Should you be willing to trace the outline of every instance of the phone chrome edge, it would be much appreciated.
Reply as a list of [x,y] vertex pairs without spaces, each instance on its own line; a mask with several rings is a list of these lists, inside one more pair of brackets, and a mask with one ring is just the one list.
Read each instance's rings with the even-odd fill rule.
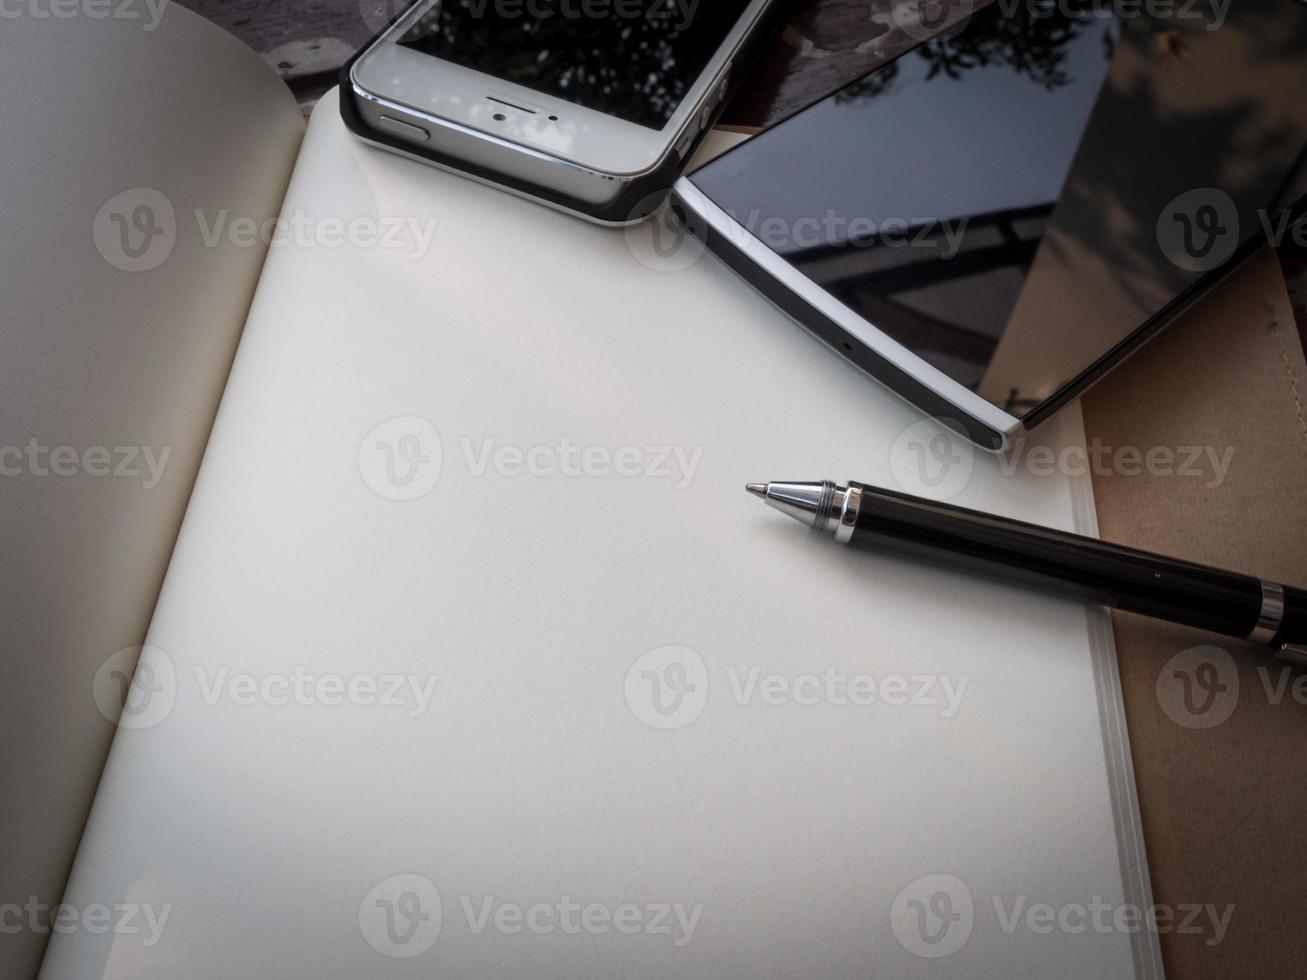
[[378,95],[365,87],[355,79],[351,69],[350,77],[352,90],[356,98],[399,115],[409,115],[439,129],[466,139],[482,142],[506,151],[523,155],[536,161],[587,177],[615,183],[638,179],[646,174],[655,171],[657,166],[633,175],[615,175],[596,170],[527,145],[470,127],[458,122],[431,115],[408,105]]
[[[973,440],[980,448],[999,453],[1006,451],[1016,433],[1023,429],[1021,420],[996,406],[948,376],[890,337],[865,318],[823,289],[766,245],[700,190],[689,176],[681,176],[671,189],[675,199],[688,208],[758,267],[809,306],[833,322],[863,345],[868,351],[910,377],[948,404],[1000,437],[1002,445],[993,448]],[[891,386],[873,378],[879,384],[920,412],[926,412],[921,406]],[[826,344],[843,359],[852,363],[846,352]],[[795,321],[815,335],[805,323]]]
[[355,133],[353,137],[370,146],[478,184],[483,186],[582,220],[599,227],[617,229],[631,226],[647,220],[648,216],[643,214],[624,221],[606,221],[584,211],[573,209],[522,190],[468,172],[455,166],[439,163],[417,153],[408,151],[370,139],[366,136]]

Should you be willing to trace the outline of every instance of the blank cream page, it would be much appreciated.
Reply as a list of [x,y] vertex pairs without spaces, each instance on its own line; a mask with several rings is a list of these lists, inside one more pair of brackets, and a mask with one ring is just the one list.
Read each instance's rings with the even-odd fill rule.
[[[1093,928],[1092,903],[1121,907],[1125,895],[1087,609],[950,572],[844,549],[763,506],[743,490],[749,480],[851,478],[910,489],[1068,529],[1076,522],[1076,481],[1024,463],[1012,468],[948,438],[778,313],[714,259],[650,242],[650,229],[607,230],[358,143],[340,125],[334,93],[317,106],[284,208],[303,220],[302,240],[270,254],[150,632],[140,713],[116,740],[73,877],[69,901],[130,903],[143,913],[135,934],[75,930],[54,940],[43,974],[49,980],[95,977],[891,977],[1118,978],[1137,975],[1130,933]],[[1085,929],[1047,931],[1031,906],[1089,908]],[[1077,413],[1045,433],[1053,452],[1081,444]]]
[[0,977],[34,977],[117,721],[123,687],[142,643],[266,250],[257,236],[231,237],[234,223],[262,225],[277,214],[304,128],[294,100],[274,72],[234,38],[176,4],[141,0],[75,3],[7,3],[0,12],[0,554],[0,743]]

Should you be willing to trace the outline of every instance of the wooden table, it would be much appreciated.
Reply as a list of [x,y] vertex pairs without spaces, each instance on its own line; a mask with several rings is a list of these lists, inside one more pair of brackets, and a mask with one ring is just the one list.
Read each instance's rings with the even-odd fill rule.
[[[895,25],[890,12],[892,0],[791,0],[793,14],[758,61],[722,120],[737,126],[766,126],[819,99],[912,46],[914,42]],[[179,0],[184,5],[234,34],[276,67],[303,105],[310,106],[336,82],[339,67],[398,12],[409,4],[387,0],[301,0],[271,4],[262,0]]]

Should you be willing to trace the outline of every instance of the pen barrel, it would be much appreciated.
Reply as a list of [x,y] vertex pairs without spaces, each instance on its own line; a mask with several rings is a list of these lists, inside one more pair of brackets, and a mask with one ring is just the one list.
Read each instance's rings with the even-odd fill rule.
[[[857,519],[848,543],[875,552],[928,560],[997,580],[1233,636],[1248,637],[1258,625],[1264,603],[1261,579],[1197,564],[866,485],[854,484],[862,491]],[[1285,588],[1289,619],[1297,620],[1302,613],[1302,591]],[[1283,628],[1277,631],[1277,642],[1289,631]]]

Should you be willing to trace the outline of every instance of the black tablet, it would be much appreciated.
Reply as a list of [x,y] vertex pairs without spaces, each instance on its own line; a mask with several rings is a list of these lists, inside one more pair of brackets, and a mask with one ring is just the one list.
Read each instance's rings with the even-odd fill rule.
[[1091,5],[998,0],[951,29],[702,167],[677,183],[673,210],[725,261],[830,346],[897,392],[992,450],[1054,413],[1143,342],[1187,304],[1265,242],[1304,238],[1304,153],[1307,148],[1307,7],[1297,0],[1171,0]]

